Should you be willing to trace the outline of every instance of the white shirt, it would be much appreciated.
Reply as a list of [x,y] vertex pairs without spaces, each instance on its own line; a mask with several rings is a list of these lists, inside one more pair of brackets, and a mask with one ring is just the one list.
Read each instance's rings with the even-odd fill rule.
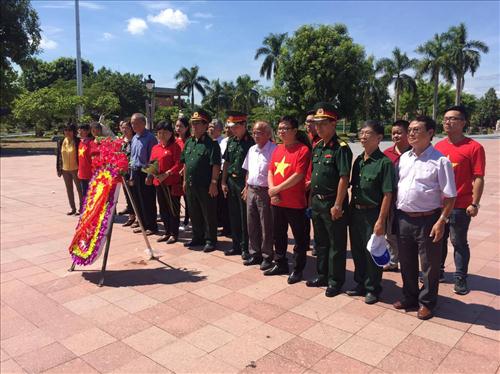
[[268,187],[268,179],[267,181],[269,164],[273,153],[276,147],[275,143],[269,141],[261,148],[256,144],[250,147],[242,166],[248,173],[247,184],[253,186]]
[[228,144],[229,137],[224,137],[221,135],[216,139],[220,147],[221,155],[221,172],[224,164],[224,158],[222,157],[227,147],[227,142]]
[[411,150],[401,155],[397,171],[399,179],[397,193],[397,208],[405,212],[425,212],[434,210],[443,206],[443,198],[447,198],[456,197],[456,189],[452,165],[448,159],[431,145],[427,149],[418,156]]

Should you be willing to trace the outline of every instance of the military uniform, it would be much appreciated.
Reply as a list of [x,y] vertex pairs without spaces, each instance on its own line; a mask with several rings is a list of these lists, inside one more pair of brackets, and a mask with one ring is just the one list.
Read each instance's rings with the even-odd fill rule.
[[394,168],[391,161],[378,148],[364,161],[364,152],[356,158],[354,163],[351,182],[352,186],[349,229],[351,245],[351,251],[355,266],[354,279],[357,283],[359,288],[377,295],[381,290],[382,268],[376,265],[366,247],[379,215],[384,193],[394,192]]
[[349,177],[352,163],[352,153],[347,143],[339,139],[336,133],[326,145],[323,140],[319,141],[313,149],[311,183],[311,200],[312,216],[317,255],[317,264],[318,282],[340,290],[345,280],[347,233],[347,222],[348,198],[345,198],[342,207],[344,213],[341,218],[332,221],[331,211],[337,196],[337,189],[340,177],[345,176]]
[[242,168],[243,163],[250,147],[256,143],[247,131],[246,134],[240,139],[234,136],[229,139],[227,147],[223,157],[228,164],[227,173],[228,196],[229,216],[231,224],[233,250],[244,253],[248,253],[248,236],[247,221],[246,202],[242,199],[241,194],[245,186],[246,170]]
[[213,165],[220,165],[221,161],[220,148],[217,142],[213,140],[206,133],[199,138],[192,137],[187,140],[181,156],[181,162],[185,164],[185,174],[186,194],[191,216],[193,237],[192,244],[200,244],[215,245],[217,238],[216,198],[210,196],[208,192],[212,180],[212,169]]

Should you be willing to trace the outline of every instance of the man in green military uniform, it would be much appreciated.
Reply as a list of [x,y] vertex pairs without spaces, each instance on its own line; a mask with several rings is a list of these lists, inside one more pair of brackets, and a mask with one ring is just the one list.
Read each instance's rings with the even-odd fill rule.
[[311,183],[311,199],[312,217],[317,255],[317,278],[307,281],[306,286],[311,287],[327,286],[325,294],[328,298],[338,295],[345,280],[347,233],[347,213],[348,205],[347,192],[352,160],[352,153],[348,145],[336,136],[336,125],[338,116],[333,105],[326,103],[319,103],[314,106],[315,111],[314,118],[316,125],[317,132],[321,139],[313,149]]
[[355,159],[351,181],[352,185],[349,227],[351,251],[355,266],[354,279],[357,284],[355,288],[346,292],[350,296],[365,296],[365,303],[370,304],[376,303],[381,289],[381,281],[383,268],[376,264],[367,248],[368,242],[372,234],[382,236],[386,234],[385,225],[390,208],[394,186],[394,168],[391,161],[379,150],[379,144],[384,135],[384,127],[375,121],[366,121],[360,131],[359,136],[364,152]]
[[249,149],[255,142],[247,130],[247,115],[240,112],[232,111],[228,113],[227,126],[230,127],[233,135],[229,140],[223,156],[224,160],[222,179],[222,190],[224,194],[228,196],[228,203],[232,234],[232,248],[224,252],[226,256],[241,254],[242,258],[246,261],[250,256],[248,250],[248,237],[246,203],[242,197],[242,192],[245,187],[246,171],[242,166]]
[[186,141],[180,160],[185,164],[183,185],[191,215],[193,236],[191,241],[183,245],[189,247],[204,245],[204,252],[214,251],[217,240],[217,223],[216,210],[217,182],[220,170],[221,158],[219,144],[210,138],[207,133],[210,116],[206,111],[200,109],[192,115],[191,120],[193,136]]

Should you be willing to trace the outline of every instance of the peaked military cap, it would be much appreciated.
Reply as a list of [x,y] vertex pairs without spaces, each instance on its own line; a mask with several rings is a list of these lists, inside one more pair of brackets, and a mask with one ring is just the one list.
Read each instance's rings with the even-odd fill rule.
[[231,127],[241,122],[246,122],[248,117],[248,115],[242,112],[234,111],[228,111],[227,114],[228,115],[227,120],[227,127]]
[[207,124],[210,123],[211,119],[211,117],[209,113],[202,109],[199,109],[193,113],[190,120],[191,122],[196,121],[203,121]]
[[318,102],[314,107],[314,120],[317,121],[321,121],[327,119],[333,120],[337,120],[338,119],[338,115],[335,108],[332,104],[324,102]]

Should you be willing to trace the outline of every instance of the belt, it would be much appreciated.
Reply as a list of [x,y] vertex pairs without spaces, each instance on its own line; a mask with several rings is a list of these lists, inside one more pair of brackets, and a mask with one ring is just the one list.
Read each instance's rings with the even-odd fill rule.
[[256,190],[268,190],[268,187],[266,186],[260,186],[248,185],[248,188]]
[[441,209],[439,208],[433,210],[424,212],[406,212],[402,211],[402,212],[410,217],[414,218],[419,217],[423,217],[430,216],[437,213],[441,212]]
[[362,210],[371,209],[379,207],[378,205],[371,205],[357,204],[353,204],[355,209]]
[[321,194],[314,194],[313,197],[315,197],[319,200],[334,200],[336,198],[337,194],[336,193],[334,194],[325,194],[327,195]]

